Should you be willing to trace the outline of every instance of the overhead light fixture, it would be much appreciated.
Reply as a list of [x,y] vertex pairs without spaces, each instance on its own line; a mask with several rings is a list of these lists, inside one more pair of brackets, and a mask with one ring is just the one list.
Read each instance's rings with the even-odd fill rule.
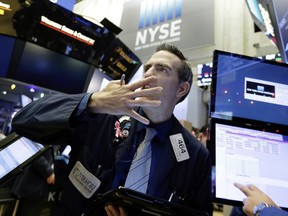
[[11,90],[13,90],[17,87],[16,86],[15,84],[11,84],[11,88],[10,86]]

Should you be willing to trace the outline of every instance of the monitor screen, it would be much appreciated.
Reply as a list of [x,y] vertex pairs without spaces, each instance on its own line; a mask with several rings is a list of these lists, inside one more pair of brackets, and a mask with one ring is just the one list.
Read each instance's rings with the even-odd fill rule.
[[39,143],[34,142],[24,137],[19,136],[15,133],[12,133],[4,139],[0,141],[0,185],[4,183],[18,174],[23,170],[23,168],[36,158],[48,150],[51,146],[45,146]]
[[[11,66],[7,77],[20,81],[53,90],[66,93],[81,93],[86,91],[90,80],[92,76],[93,72],[90,64],[43,47],[29,42],[22,42],[20,47],[24,49],[20,51],[18,50],[18,60],[16,65],[15,62],[12,68]],[[15,52],[17,49],[17,47],[15,47]]]
[[126,83],[128,83],[140,67],[142,64],[141,60],[123,43],[120,39],[116,38],[111,45],[103,55],[99,61],[99,68],[106,74],[113,79],[120,79],[122,74],[126,74],[125,79]]
[[253,127],[246,124],[217,119],[213,119],[211,123],[211,141],[215,146],[215,167],[214,171],[215,179],[215,202],[232,205],[242,204],[245,195],[232,184],[236,182],[246,185],[249,184],[254,184],[274,200],[276,204],[287,209],[288,206],[287,198],[288,190],[288,171],[287,169],[288,159],[287,155],[288,151],[288,138],[287,134],[282,134],[272,130],[270,132],[267,128]]
[[207,63],[205,64],[198,64],[197,67],[197,85],[200,86],[207,86],[211,85],[212,79],[212,63]]
[[0,66],[1,64],[0,71],[0,77],[6,77],[8,72],[10,62],[11,62],[12,55],[14,47],[14,44],[16,40],[15,38],[7,35],[1,34],[0,35],[0,48],[1,46],[0,53],[0,57],[1,55],[0,62]]
[[273,124],[277,126],[283,126],[288,125],[288,64],[280,63],[273,61],[263,60],[256,58],[215,50],[213,58],[213,67],[211,91],[210,116],[212,118],[235,120],[244,120],[259,124]]

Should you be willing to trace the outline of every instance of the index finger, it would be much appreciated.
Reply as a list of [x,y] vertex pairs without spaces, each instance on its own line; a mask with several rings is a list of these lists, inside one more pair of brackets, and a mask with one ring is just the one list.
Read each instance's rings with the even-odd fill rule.
[[146,85],[150,83],[156,82],[157,80],[158,79],[154,76],[149,76],[151,77],[147,77],[140,80],[136,81],[133,83],[132,83],[125,86],[129,86],[131,90],[135,90],[139,88],[141,88]]
[[250,189],[246,186],[243,185],[239,183],[234,183],[235,188],[236,187],[241,191],[247,196],[251,195],[250,194]]
[[148,125],[150,122],[148,119],[142,116],[135,111],[133,110],[132,110],[127,114],[136,120],[146,125]]

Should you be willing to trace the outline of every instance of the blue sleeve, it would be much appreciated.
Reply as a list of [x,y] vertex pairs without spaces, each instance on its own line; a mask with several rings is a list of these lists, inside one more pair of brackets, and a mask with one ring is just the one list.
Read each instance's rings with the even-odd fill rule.
[[86,94],[82,99],[79,104],[77,108],[76,109],[76,116],[78,116],[86,109],[89,99],[91,95],[92,94]]
[[288,216],[288,212],[285,211],[281,209],[273,207],[266,207],[268,208],[264,208],[261,212],[260,210],[259,216]]

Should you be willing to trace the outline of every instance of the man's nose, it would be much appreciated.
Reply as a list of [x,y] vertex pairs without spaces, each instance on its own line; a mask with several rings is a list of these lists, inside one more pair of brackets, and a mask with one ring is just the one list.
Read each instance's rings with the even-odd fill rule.
[[151,67],[146,71],[144,72],[144,76],[145,78],[150,76],[155,75],[154,72],[154,71],[153,67]]

